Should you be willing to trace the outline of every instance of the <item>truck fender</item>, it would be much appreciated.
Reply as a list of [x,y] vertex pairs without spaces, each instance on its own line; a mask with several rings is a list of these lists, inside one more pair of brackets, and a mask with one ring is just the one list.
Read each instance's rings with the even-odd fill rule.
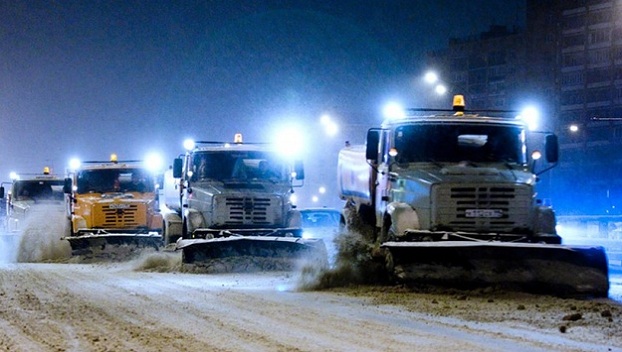
[[74,230],[76,231],[79,229],[83,229],[87,228],[86,220],[83,218],[85,217],[73,215],[71,218],[72,225]]
[[202,214],[198,210],[190,208],[184,209],[184,217],[186,221],[187,230],[189,234],[193,233],[195,229],[204,227],[204,220]]
[[389,226],[385,231],[393,233],[396,236],[403,236],[407,229],[420,229],[419,217],[415,209],[412,208],[409,204],[402,202],[392,202],[387,205],[382,227]]
[[536,206],[535,210],[534,233],[539,234],[556,234],[556,217],[554,211],[551,207],[543,206]]
[[182,236],[182,220],[178,213],[171,211],[162,212],[163,222],[163,231],[162,235],[165,245],[173,243]]

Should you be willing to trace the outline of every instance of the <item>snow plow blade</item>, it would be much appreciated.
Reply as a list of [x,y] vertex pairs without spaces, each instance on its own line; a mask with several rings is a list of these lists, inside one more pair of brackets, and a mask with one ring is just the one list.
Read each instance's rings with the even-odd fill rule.
[[72,249],[72,255],[90,256],[100,258],[106,258],[127,256],[135,253],[147,248],[151,248],[158,251],[162,244],[162,236],[156,233],[146,234],[128,234],[108,233],[106,234],[91,234],[76,236],[63,237],[62,239],[69,241]]
[[607,257],[603,247],[595,246],[571,246],[547,244],[445,241],[447,242],[387,242],[381,245],[388,250],[387,259],[388,269],[398,281],[406,283],[421,283],[466,288],[489,286],[495,286],[537,293],[542,293],[560,296],[578,296],[607,297],[609,288]]
[[301,265],[306,264],[324,266],[328,266],[327,252],[324,242],[320,239],[306,239],[295,237],[263,236],[231,236],[209,239],[179,239],[176,248],[182,251],[182,262],[186,264],[193,264],[205,268],[209,271],[216,272],[291,270]]

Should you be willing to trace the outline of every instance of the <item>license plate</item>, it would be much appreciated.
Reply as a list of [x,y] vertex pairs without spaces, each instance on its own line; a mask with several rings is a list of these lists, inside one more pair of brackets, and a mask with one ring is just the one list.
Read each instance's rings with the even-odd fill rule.
[[113,203],[108,206],[112,209],[126,209],[130,208],[130,204],[120,203]]
[[466,209],[465,214],[466,217],[473,218],[499,218],[503,216],[503,214],[502,210],[496,209]]

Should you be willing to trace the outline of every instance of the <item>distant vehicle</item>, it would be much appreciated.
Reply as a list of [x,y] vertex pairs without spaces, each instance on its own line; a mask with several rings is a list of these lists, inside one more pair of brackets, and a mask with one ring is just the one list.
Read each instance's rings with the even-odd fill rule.
[[22,230],[27,217],[34,212],[47,212],[56,210],[60,212],[64,211],[63,177],[51,174],[49,168],[45,167],[42,174],[14,174],[7,193],[4,186],[0,186],[0,194],[1,198],[5,198],[6,193],[6,200],[3,199],[3,216],[5,216],[4,229],[12,234]]
[[300,210],[302,218],[302,226],[303,230],[308,229],[322,227],[329,227],[338,228],[340,221],[341,214],[339,210],[331,208],[309,208]]
[[322,239],[326,245],[329,263],[334,266],[336,256],[338,251],[335,239],[340,229],[341,220],[341,213],[339,210],[332,208],[308,208],[300,210],[302,221],[303,238],[315,238]]

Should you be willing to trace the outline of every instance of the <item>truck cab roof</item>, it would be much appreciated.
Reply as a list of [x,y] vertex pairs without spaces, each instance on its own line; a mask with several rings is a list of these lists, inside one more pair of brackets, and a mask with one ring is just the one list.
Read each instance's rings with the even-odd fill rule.
[[483,116],[476,114],[466,114],[462,115],[446,114],[439,114],[437,115],[424,115],[408,116],[397,119],[388,119],[383,122],[381,126],[388,129],[397,126],[401,126],[411,124],[417,124],[432,123],[437,124],[441,123],[454,124],[474,124],[483,123],[489,125],[493,124],[525,128],[526,126],[523,120],[511,118]]

